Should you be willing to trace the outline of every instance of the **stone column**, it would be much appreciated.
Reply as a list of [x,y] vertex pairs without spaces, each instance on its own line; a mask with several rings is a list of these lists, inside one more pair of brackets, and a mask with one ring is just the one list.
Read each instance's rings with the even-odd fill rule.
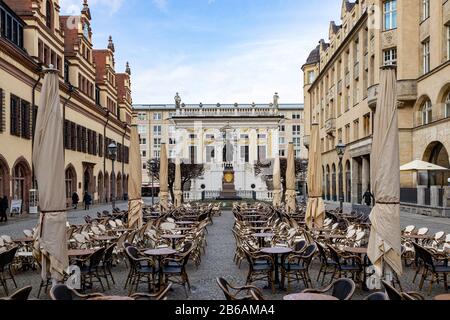
[[438,186],[431,186],[430,189],[430,205],[433,207],[438,207],[439,205],[439,191],[440,187]]
[[421,185],[417,186],[417,204],[420,205],[425,205],[425,191],[427,187],[427,186],[426,186]]
[[253,165],[257,160],[257,144],[258,146],[257,134],[256,129],[251,129],[249,133],[249,163]]
[[362,159],[362,191],[363,193],[366,192],[368,187],[370,188],[370,164],[369,159],[367,156],[363,156]]
[[351,183],[351,201],[354,205],[358,203],[358,185],[359,175],[358,177],[359,171],[359,162],[354,158],[352,158]]

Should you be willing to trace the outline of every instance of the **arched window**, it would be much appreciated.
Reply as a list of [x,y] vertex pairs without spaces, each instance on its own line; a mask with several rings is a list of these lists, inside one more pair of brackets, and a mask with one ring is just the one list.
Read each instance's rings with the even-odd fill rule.
[[450,92],[449,92],[446,98],[445,105],[445,118],[450,117]]
[[53,18],[52,5],[50,0],[47,0],[46,5],[46,26],[51,29],[52,29],[53,23]]
[[424,125],[428,124],[432,122],[432,105],[430,100],[426,100],[424,104],[422,105],[421,109],[422,121],[422,125]]

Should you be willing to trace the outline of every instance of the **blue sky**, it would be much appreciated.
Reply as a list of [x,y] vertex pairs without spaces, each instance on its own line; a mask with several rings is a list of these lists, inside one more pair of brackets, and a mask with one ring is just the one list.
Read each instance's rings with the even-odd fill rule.
[[[116,71],[123,72],[126,61],[130,62],[132,69],[133,103],[173,103],[173,97],[178,91],[185,103],[252,103],[269,103],[276,90],[280,96],[280,102],[291,103],[303,101],[301,67],[310,52],[317,44],[320,38],[327,38],[329,21],[339,22],[341,0],[138,0],[88,0],[91,9],[95,48],[106,47],[108,35],[113,35],[116,49]],[[80,10],[83,0],[60,0],[62,14],[71,14]]]

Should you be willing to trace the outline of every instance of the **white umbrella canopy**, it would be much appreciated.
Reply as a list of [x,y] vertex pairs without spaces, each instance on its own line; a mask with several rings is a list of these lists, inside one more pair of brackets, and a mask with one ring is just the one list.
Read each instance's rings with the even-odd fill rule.
[[128,221],[128,226],[131,228],[140,228],[143,224],[142,208],[143,204],[141,192],[142,184],[142,175],[141,162],[140,147],[139,136],[138,132],[137,125],[133,125],[131,128],[131,136],[130,159],[129,163],[130,169],[130,175],[128,183],[129,202]]
[[374,117],[374,129],[371,160],[372,189],[375,199],[375,205],[369,217],[372,223],[369,241],[368,256],[372,263],[377,275],[381,277],[385,268],[390,267],[399,277],[402,273],[401,252],[400,205],[400,181],[399,140],[396,79],[396,70],[391,67],[384,67],[380,75],[380,91],[377,104],[377,108]]
[[168,184],[168,161],[167,148],[165,143],[161,143],[160,162],[160,173],[159,177],[160,187],[160,203],[161,211],[163,211],[167,210],[168,206],[169,191]]
[[40,218],[35,235],[33,249],[33,256],[41,263],[42,271],[41,277],[45,281],[49,276],[55,281],[61,281],[69,264],[66,228],[67,217],[66,213],[65,176],[65,166],[63,140],[63,115],[59,93],[59,75],[56,70],[49,70],[45,75],[40,98],[37,116],[33,150],[33,161],[39,193]]
[[411,162],[404,165],[400,167],[400,171],[449,171],[450,169],[443,167],[427,162],[419,160],[415,160]]
[[322,180],[323,176],[322,167],[322,159],[320,147],[320,137],[319,126],[317,123],[313,123],[311,127],[311,142],[309,151],[308,174],[307,178],[308,190],[308,200],[306,213],[306,217],[305,217],[308,228],[316,227],[317,228],[322,228],[325,216],[325,206],[322,197]]
[[179,207],[182,206],[182,192],[181,173],[181,162],[178,156],[175,161],[175,175],[174,188],[174,192],[175,202],[174,200],[175,207]]
[[274,161],[273,174],[273,206],[278,208],[281,204],[282,199],[281,180],[280,164],[280,160],[279,156],[277,156]]
[[286,197],[287,213],[295,213],[296,209],[296,193],[295,188],[296,190],[295,182],[296,184],[295,161],[294,146],[291,142],[288,147],[287,169],[286,170]]

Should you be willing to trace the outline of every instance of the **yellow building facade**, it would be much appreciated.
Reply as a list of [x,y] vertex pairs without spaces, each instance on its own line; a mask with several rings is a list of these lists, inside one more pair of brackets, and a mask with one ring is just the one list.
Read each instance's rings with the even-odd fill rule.
[[[52,65],[60,71],[60,94],[65,116],[64,136],[66,167],[66,185],[67,203],[71,203],[71,196],[76,191],[82,200],[83,192],[88,192],[96,203],[110,201],[112,197],[125,198],[127,189],[130,130],[132,110],[131,105],[131,72],[128,66],[125,73],[115,74],[114,54],[115,50],[111,39],[106,50],[97,50],[92,47],[91,15],[86,1],[79,16],[59,16],[59,1],[29,0],[0,0],[0,20],[1,25],[0,50],[0,196],[6,195],[10,200],[22,200],[23,211],[27,212],[29,199],[29,190],[33,188],[32,178],[33,174],[31,161],[34,120],[38,106],[42,82],[40,69]],[[112,163],[107,148],[113,141],[118,146],[113,178],[111,175]]]
[[[324,180],[324,198],[336,201],[339,197],[339,171],[343,173],[343,194],[346,202],[361,203],[362,194],[370,187],[370,161],[373,113],[376,109],[380,66],[393,64],[397,66],[399,113],[400,155],[401,165],[418,159],[449,168],[450,134],[450,1],[432,0],[385,0],[348,1],[343,0],[340,23],[331,22],[327,41],[321,40],[302,68],[304,75],[304,94],[306,125],[306,144],[309,144],[310,124],[316,122],[320,124]],[[426,206],[441,207],[446,205],[445,196],[448,174],[443,173],[401,172],[402,201],[413,202]],[[347,146],[341,171],[335,147],[340,141]],[[416,187],[425,189],[423,196],[415,191]]]

